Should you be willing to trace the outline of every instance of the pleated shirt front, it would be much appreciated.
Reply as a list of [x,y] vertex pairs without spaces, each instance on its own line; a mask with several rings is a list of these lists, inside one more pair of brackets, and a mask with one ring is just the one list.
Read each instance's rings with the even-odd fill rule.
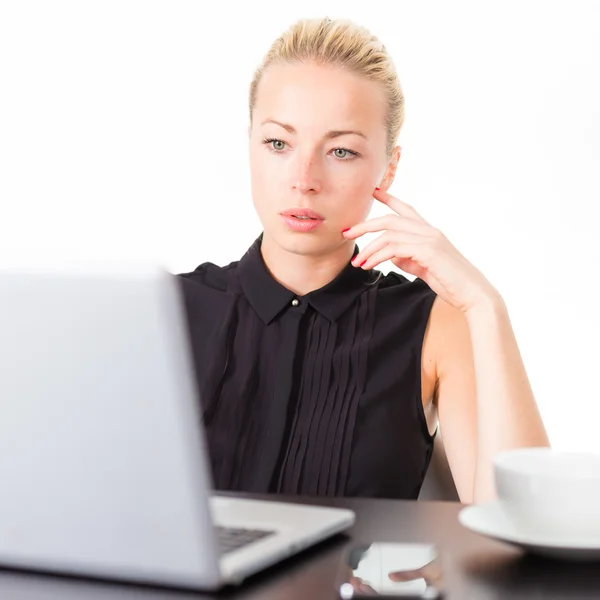
[[354,496],[416,499],[431,456],[433,437],[429,434],[421,399],[421,352],[425,330],[435,294],[420,278],[412,281],[393,271],[385,275],[347,265],[329,285],[299,297],[273,279],[261,257],[262,234],[240,260],[221,267],[208,262],[178,276],[184,300],[215,489],[224,490],[331,496]]

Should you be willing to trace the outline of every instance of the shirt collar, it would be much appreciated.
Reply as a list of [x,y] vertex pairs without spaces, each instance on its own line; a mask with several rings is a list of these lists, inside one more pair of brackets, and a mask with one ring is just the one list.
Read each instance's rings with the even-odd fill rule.
[[[261,246],[263,234],[261,234],[239,261],[237,270],[241,286],[250,304],[263,321],[267,324],[273,320],[285,307],[289,306],[294,298],[306,301],[316,310],[332,321],[336,321],[366,288],[367,284],[373,280],[373,271],[367,271],[353,266],[349,262],[333,280],[324,286],[303,296],[298,296],[274,279],[267,268],[261,253]],[[360,249],[355,243],[353,257],[357,255]]]

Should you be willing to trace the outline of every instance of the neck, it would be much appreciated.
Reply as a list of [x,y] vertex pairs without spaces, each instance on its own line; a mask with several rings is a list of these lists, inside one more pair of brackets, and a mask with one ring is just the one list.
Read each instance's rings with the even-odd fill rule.
[[352,239],[342,243],[339,247],[325,255],[318,256],[295,254],[284,250],[264,234],[261,245],[261,253],[266,266],[274,279],[297,295],[302,296],[322,287],[332,281],[346,266],[352,257],[354,250],[355,243]]

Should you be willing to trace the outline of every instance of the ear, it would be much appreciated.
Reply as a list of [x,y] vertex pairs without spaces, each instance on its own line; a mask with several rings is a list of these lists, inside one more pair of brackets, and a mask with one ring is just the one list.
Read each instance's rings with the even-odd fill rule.
[[401,155],[402,148],[398,145],[393,149],[392,156],[388,163],[385,173],[378,187],[385,191],[390,188],[394,180],[398,165]]

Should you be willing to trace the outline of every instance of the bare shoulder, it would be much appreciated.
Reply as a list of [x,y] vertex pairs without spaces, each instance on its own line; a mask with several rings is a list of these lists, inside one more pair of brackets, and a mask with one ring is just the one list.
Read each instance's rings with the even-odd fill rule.
[[470,337],[467,322],[462,312],[447,302],[438,294],[433,303],[424,337],[422,363],[424,378],[432,392],[431,399],[435,404],[437,400],[437,392],[439,388],[439,380],[452,363],[452,357],[462,354],[470,348]]

